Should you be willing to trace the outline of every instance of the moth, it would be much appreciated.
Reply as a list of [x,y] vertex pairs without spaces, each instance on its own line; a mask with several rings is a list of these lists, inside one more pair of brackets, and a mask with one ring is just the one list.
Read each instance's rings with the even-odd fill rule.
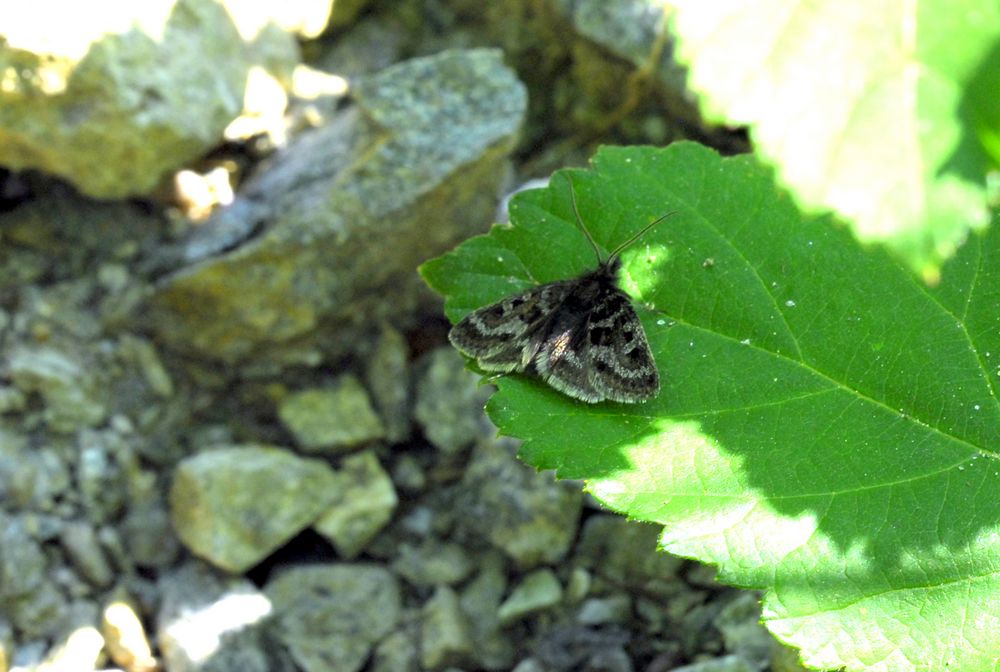
[[620,253],[652,227],[675,213],[671,211],[650,223],[617,247],[604,260],[597,244],[583,222],[570,180],[571,201],[578,226],[594,250],[598,267],[575,278],[543,284],[474,311],[463,318],[449,331],[449,340],[460,352],[475,360],[482,370],[499,373],[526,372],[535,374],[553,388],[573,398],[590,403],[608,400],[625,403],[641,402],[656,397],[660,388],[659,375],[642,326],[628,296],[616,285],[621,264]]

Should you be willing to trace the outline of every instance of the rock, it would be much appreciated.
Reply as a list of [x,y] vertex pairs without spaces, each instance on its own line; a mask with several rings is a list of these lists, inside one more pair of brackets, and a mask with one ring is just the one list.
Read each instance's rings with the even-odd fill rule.
[[42,448],[28,451],[26,437],[13,431],[0,428],[0,499],[15,509],[24,509],[50,513],[71,489],[71,478],[68,466],[54,449]]
[[407,630],[392,632],[378,644],[371,665],[371,672],[421,672],[417,638]]
[[337,475],[342,482],[342,487],[338,489],[337,498],[314,525],[315,530],[331,541],[341,557],[348,559],[355,558],[390,520],[398,502],[397,496],[390,478],[382,468],[375,453],[371,450],[345,458]]
[[106,644],[106,649],[112,660],[126,672],[157,672],[158,664],[152,653],[149,641],[140,617],[130,603],[124,600],[115,600],[105,606],[102,612],[101,630]]
[[624,625],[629,621],[632,611],[632,603],[630,597],[624,593],[618,593],[607,597],[591,598],[582,603],[576,615],[577,622],[586,625],[603,625],[611,623]]
[[283,401],[278,410],[279,416],[301,447],[312,452],[340,452],[353,449],[381,438],[385,435],[384,427],[372,407],[366,391],[355,376],[347,374],[339,377],[330,387],[305,390],[293,394]]
[[89,626],[75,628],[60,644],[54,647],[46,657],[45,661],[39,666],[41,670],[51,670],[71,672],[90,672],[97,669],[102,656],[105,642],[101,634],[96,628]]
[[106,557],[93,527],[86,522],[76,521],[65,525],[60,536],[60,542],[69,560],[83,578],[94,586],[101,588],[108,587],[114,579],[114,575]]
[[417,547],[406,541],[399,545],[397,554],[392,563],[392,569],[414,586],[425,587],[457,584],[466,578],[472,571],[473,565],[464,546],[449,542],[442,542],[430,537]]
[[427,476],[421,463],[412,455],[405,453],[400,455],[393,465],[392,478],[397,488],[402,492],[410,494],[422,492],[427,487]]
[[226,126],[241,111],[245,80],[252,67],[263,67],[273,73],[289,70],[298,57],[295,41],[282,31],[262,29],[244,38],[235,22],[243,23],[239,2],[224,6],[212,0],[156,0],[123,8],[61,7],[59,19],[74,28],[72,39],[52,40],[45,27],[53,9],[47,2],[25,7],[2,26],[0,61],[19,63],[0,99],[0,136],[14,139],[0,144],[0,163],[15,170],[38,169],[63,177],[87,195],[107,199],[149,192],[171,171],[200,156],[218,143]]
[[12,624],[25,639],[53,637],[61,632],[68,614],[66,598],[48,578],[49,564],[39,544],[30,536],[21,519],[0,514],[0,612],[10,619]]
[[512,667],[516,651],[513,643],[501,629],[501,624],[498,614],[500,605],[507,588],[506,564],[502,555],[495,551],[485,556],[479,564],[480,570],[476,577],[463,588],[460,595],[460,605],[468,620],[470,635],[474,643],[472,655],[479,667],[489,670],[508,670]]
[[692,664],[674,668],[671,672],[755,672],[759,669],[740,657],[735,655],[730,655],[715,659],[697,662]]
[[163,260],[166,276],[149,302],[149,321],[159,340],[176,348],[231,362],[247,358],[314,361],[318,351],[329,361],[350,353],[382,322],[398,327],[412,324],[416,305],[426,301],[426,290],[414,272],[420,262],[446,249],[489,220],[509,152],[513,149],[526,106],[525,90],[495,50],[448,51],[401,63],[352,84],[355,106],[340,113],[325,125],[300,134],[245,185],[234,201],[193,232],[173,258]]
[[574,567],[571,572],[565,590],[565,601],[570,604],[575,604],[580,602],[589,594],[592,583],[592,576],[589,571],[580,567]]
[[713,625],[718,629],[722,636],[726,651],[739,655],[744,659],[755,664],[758,669],[765,669],[769,665],[775,641],[773,637],[761,623],[761,607],[758,593],[741,591],[735,593],[730,601],[722,609],[713,621]]
[[599,514],[588,517],[582,529],[575,556],[580,565],[607,579],[614,585],[625,586],[640,592],[650,592],[663,596],[671,596],[683,588],[683,583],[675,576],[684,560],[656,550],[660,530],[658,526],[632,521],[612,514]]
[[445,586],[439,586],[430,600],[424,605],[421,638],[421,660],[424,669],[435,670],[451,665],[461,665],[470,659],[473,649],[473,643],[468,630],[466,618],[461,609],[458,598],[453,590]]
[[517,461],[503,442],[485,442],[478,445],[463,477],[457,503],[454,508],[458,516],[457,523],[468,535],[484,537],[523,568],[557,562],[564,556],[576,535],[582,500],[578,487],[556,482],[550,475],[536,473]]
[[564,670],[591,669],[588,664],[589,660],[603,653],[626,647],[630,639],[629,632],[613,627],[598,629],[577,625],[559,624],[546,629],[537,635],[533,653],[545,669]]
[[129,485],[130,499],[125,516],[120,525],[120,534],[131,562],[139,567],[150,568],[162,568],[172,565],[180,551],[180,543],[171,524],[167,506],[154,473],[138,469],[129,473]]
[[288,665],[281,665],[272,643],[264,639],[263,623],[273,608],[270,601],[246,580],[221,577],[200,562],[190,562],[159,578],[161,604],[156,618],[157,638],[163,659],[163,669],[173,672],[274,672],[293,669]]
[[0,616],[0,672],[9,672],[13,662],[14,641],[12,628],[9,623]]
[[422,371],[417,382],[414,415],[421,426],[428,441],[445,453],[455,453],[467,447],[484,434],[483,407],[490,393],[489,388],[480,387],[478,376],[466,370],[463,358],[450,346],[442,346],[429,353],[422,361]]
[[332,469],[321,461],[300,458],[285,450],[275,447],[250,445],[220,447],[187,458],[177,465],[170,493],[171,520],[180,539],[192,552],[217,566],[232,572],[242,572],[256,564],[300,531],[314,522],[337,496],[338,481]]
[[532,614],[552,607],[559,603],[562,597],[562,587],[554,573],[548,569],[541,569],[528,574],[514,589],[506,600],[499,606],[498,617],[503,625],[509,625]]
[[46,346],[18,346],[9,355],[7,365],[8,374],[17,386],[25,393],[38,393],[45,400],[44,418],[53,432],[71,433],[83,426],[96,426],[106,418],[106,405],[98,393],[96,381],[84,363],[72,357],[68,353]]
[[274,607],[274,622],[270,627],[278,640],[288,647],[295,662],[305,672],[355,672],[363,667],[375,643],[392,631],[400,615],[401,599],[397,579],[384,568],[374,565],[339,564],[298,567],[283,572],[268,583],[265,589]]
[[366,363],[366,380],[386,431],[385,437],[389,442],[398,443],[409,437],[410,431],[410,411],[411,399],[408,345],[399,331],[384,324],[372,352],[368,357]]
[[125,471],[138,468],[137,458],[127,440],[115,430],[96,431],[91,429],[82,429],[78,435],[78,459],[76,465],[76,482],[89,522],[96,524],[101,524],[120,517],[127,499]]

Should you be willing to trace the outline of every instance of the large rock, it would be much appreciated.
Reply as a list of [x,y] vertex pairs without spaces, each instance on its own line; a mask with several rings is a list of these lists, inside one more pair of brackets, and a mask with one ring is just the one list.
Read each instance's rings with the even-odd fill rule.
[[[255,3],[231,3],[229,9],[214,0],[149,0],[139,3],[66,3],[55,0],[41,0],[6,13],[0,29],[0,71],[7,73],[0,94],[0,164],[16,170],[37,169],[62,176],[86,194],[107,199],[150,192],[168,172],[201,155],[220,142],[225,127],[241,112],[247,75],[255,65],[286,77],[299,57],[293,37],[269,24],[240,19],[240,6]],[[53,21],[72,30],[53,30]]]
[[276,638],[287,647],[299,668],[307,672],[355,672],[363,667],[374,645],[394,628],[402,610],[398,580],[381,566],[357,564],[298,566],[282,573],[266,585],[266,592],[274,607],[274,619],[271,628]]
[[170,496],[172,522],[179,537],[192,552],[219,567],[232,572],[242,572],[256,564],[318,518],[336,498],[337,479],[332,469],[321,461],[301,458],[277,447],[238,446],[221,448],[200,453],[181,462],[176,470]]
[[281,348],[301,353],[296,360],[315,363],[317,350],[332,358],[355,351],[359,340],[381,322],[406,325],[425,292],[414,271],[420,262],[446,249],[489,221],[526,106],[526,91],[495,50],[447,51],[395,65],[352,86],[354,105],[324,125],[300,135],[247,184],[234,203],[201,226],[173,257],[160,262],[171,269],[151,301],[149,317],[160,338],[173,347],[231,361]]

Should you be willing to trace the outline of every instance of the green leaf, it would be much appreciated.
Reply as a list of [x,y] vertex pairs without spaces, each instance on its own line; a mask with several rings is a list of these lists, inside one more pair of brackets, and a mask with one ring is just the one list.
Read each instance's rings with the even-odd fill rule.
[[[661,395],[644,405],[581,404],[524,375],[502,376],[487,410],[502,432],[523,439],[522,458],[535,467],[586,480],[588,489],[608,507],[634,518],[661,523],[665,550],[718,566],[720,581],[765,590],[764,622],[781,639],[799,648],[810,666],[873,670],[995,671],[1000,659],[1000,246],[997,226],[975,236],[944,269],[942,283],[931,292],[883,251],[861,247],[849,233],[824,219],[803,218],[766,170],[748,156],[725,159],[693,143],[664,148],[603,148],[590,171],[570,171],[586,224],[606,249],[665,211],[679,210],[624,253],[623,287],[634,297],[663,380]],[[511,203],[513,226],[499,226],[422,267],[428,283],[445,295],[450,319],[537,282],[573,277],[594,265],[593,253],[573,222],[566,179],[555,179],[548,189],[521,193]]]
[[988,147],[995,152],[993,162],[1000,160],[1000,8],[996,0],[922,0],[874,3],[863,0],[778,0],[762,3],[674,1],[673,27],[678,41],[678,58],[689,67],[689,86],[698,94],[707,115],[723,123],[749,125],[756,148],[776,166],[781,177],[806,208],[832,208],[854,227],[861,239],[884,241],[914,268],[933,276],[937,263],[951,255],[971,228],[980,229],[988,222],[985,191]]

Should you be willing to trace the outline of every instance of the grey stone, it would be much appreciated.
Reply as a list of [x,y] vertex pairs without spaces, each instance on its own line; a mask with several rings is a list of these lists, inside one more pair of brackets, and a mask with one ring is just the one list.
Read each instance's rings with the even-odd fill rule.
[[582,500],[579,489],[571,485],[555,482],[551,475],[536,473],[516,460],[503,442],[486,442],[477,446],[463,478],[455,510],[458,515],[457,523],[468,535],[483,536],[522,567],[529,568],[539,564],[556,562],[564,556],[576,535]]
[[427,484],[427,476],[419,461],[412,455],[403,452],[393,464],[392,475],[393,481],[399,490],[408,493],[417,493],[423,491]]
[[512,667],[516,650],[513,642],[502,630],[498,614],[500,605],[507,588],[506,564],[500,553],[495,551],[486,555],[479,564],[480,569],[477,575],[461,590],[460,603],[463,612],[468,618],[470,635],[474,643],[473,656],[477,664],[485,670],[508,670]]
[[220,447],[183,460],[176,468],[170,494],[171,519],[180,539],[192,552],[219,567],[235,572],[241,572],[256,564],[300,531],[315,521],[336,497],[337,478],[331,468],[319,460],[304,459],[277,447],[248,445]]
[[537,612],[548,609],[558,604],[562,597],[562,587],[558,579],[550,569],[539,569],[527,575],[514,589],[506,600],[499,607],[498,616],[502,625],[508,625]]
[[591,656],[587,662],[586,669],[595,672],[632,672],[634,668],[632,661],[627,652],[621,648],[613,648],[597,652]]
[[294,436],[301,447],[312,452],[339,452],[353,449],[381,438],[385,435],[384,427],[372,407],[367,392],[355,376],[348,374],[340,376],[330,387],[304,390],[290,395],[282,402],[278,410],[279,417]]
[[445,586],[439,586],[430,600],[424,605],[421,638],[421,661],[425,669],[436,670],[451,665],[461,665],[470,659],[474,645],[469,632],[465,616],[461,609],[458,597],[453,590]]
[[76,465],[76,479],[84,508],[90,521],[97,525],[119,517],[129,496],[126,491],[127,481],[126,473],[138,468],[137,458],[127,440],[114,430],[98,430],[84,429],[78,434],[78,457]]
[[466,370],[463,358],[451,346],[443,346],[430,352],[422,361],[422,370],[417,382],[414,415],[421,426],[428,441],[446,453],[455,453],[471,444],[483,434],[483,406],[490,393],[489,388],[480,387],[478,376]]
[[[71,7],[59,19],[77,27],[73,40],[44,40],[49,5],[25,6],[18,22],[4,22],[0,60],[14,74],[0,106],[0,127],[4,136],[18,139],[0,146],[0,162],[13,170],[38,169],[63,177],[89,196],[112,198],[151,191],[168,172],[199,156],[218,143],[226,126],[241,110],[246,76],[253,66],[263,66],[274,72],[290,68],[298,57],[292,36],[272,30],[253,31],[247,11],[241,12],[238,3],[226,8],[211,0],[182,0],[178,2],[141,3],[113,12],[90,12],[75,18]],[[249,32],[256,32],[258,42],[242,38],[234,18]]]
[[348,78],[371,74],[388,67],[399,61],[408,36],[401,25],[381,16],[360,21],[339,39],[332,43],[328,51],[318,56],[315,67]]
[[25,437],[10,430],[0,429],[0,499],[17,509],[51,512],[71,489],[71,478],[68,466],[55,450],[45,448],[27,451]]
[[407,630],[402,630],[391,633],[380,642],[376,648],[371,666],[372,672],[421,672],[417,636]]
[[374,565],[343,564],[300,567],[285,571],[269,582],[265,590],[274,607],[274,622],[271,628],[277,638],[287,646],[295,662],[306,672],[355,672],[363,667],[375,643],[392,631],[400,615],[401,601],[398,583],[394,576],[382,567]]
[[401,442],[410,435],[410,411],[411,399],[408,345],[399,331],[384,324],[373,350],[367,359],[366,380],[374,401],[386,430],[386,439],[391,442]]
[[177,569],[161,576],[158,582],[161,604],[156,616],[156,632],[164,669],[174,672],[289,672],[294,668],[282,662],[272,646],[265,638],[264,624],[271,610],[269,599],[245,580],[222,577],[200,562],[190,562]]
[[590,598],[583,602],[577,612],[576,619],[579,623],[586,625],[602,625],[610,623],[621,624],[627,623],[631,616],[632,608],[631,598],[626,594],[621,593],[610,596],[597,598]]
[[375,453],[371,450],[345,458],[337,475],[343,485],[338,490],[336,499],[314,525],[315,530],[331,541],[341,557],[348,559],[354,559],[390,520],[398,502],[392,482],[382,467]]
[[592,574],[587,570],[580,567],[574,567],[571,572],[565,590],[565,599],[567,603],[572,604],[580,602],[589,594],[592,583]]
[[697,662],[692,664],[674,668],[671,672],[757,672],[757,668],[739,656],[735,655],[729,655],[719,658]]
[[130,561],[139,567],[160,568],[172,565],[180,552],[180,543],[171,524],[168,508],[157,481],[156,474],[147,470],[136,469],[128,474],[130,499],[125,516],[120,525],[120,533]]
[[113,580],[114,575],[99,541],[96,531],[89,523],[79,521],[69,523],[63,528],[60,540],[69,560],[85,580],[100,588],[108,587]]
[[49,564],[39,544],[30,536],[21,519],[0,514],[0,612],[9,617],[13,626],[27,639],[52,637],[61,632],[68,615],[66,598],[53,583],[47,580]]
[[160,399],[168,399],[174,395],[174,383],[171,375],[163,363],[156,349],[148,340],[126,333],[119,336],[119,353],[124,359],[135,362],[149,387]]
[[429,538],[418,546],[407,542],[400,543],[398,553],[392,562],[392,570],[414,585],[424,587],[429,586],[452,585],[460,582],[466,578],[474,567],[466,550],[460,545]]
[[336,115],[330,123],[300,134],[245,185],[235,202],[198,228],[162,266],[173,273],[163,279],[149,304],[149,320],[159,339],[175,348],[229,361],[278,359],[290,351],[307,360],[320,350],[328,361],[353,352],[378,324],[412,325],[416,307],[429,299],[414,270],[420,262],[448,248],[487,221],[526,107],[525,90],[495,50],[449,51],[395,65],[371,77],[353,82],[352,93],[357,105]]
[[27,393],[36,392],[45,400],[44,418],[54,432],[72,433],[82,426],[95,426],[105,419],[107,410],[105,402],[97,392],[97,382],[87,369],[86,365],[64,352],[48,346],[18,346],[10,353],[7,363],[8,374],[20,389]]
[[664,596],[670,596],[683,589],[683,583],[675,576],[684,560],[656,550],[660,528],[654,525],[632,521],[610,514],[600,514],[589,517],[584,524],[575,556],[580,565],[607,579],[614,584],[646,592],[651,592]]
[[774,646],[774,638],[761,623],[761,608],[758,594],[746,591],[739,591],[733,595],[733,599],[726,604],[712,622],[722,635],[726,650],[754,663],[761,669],[767,668]]

